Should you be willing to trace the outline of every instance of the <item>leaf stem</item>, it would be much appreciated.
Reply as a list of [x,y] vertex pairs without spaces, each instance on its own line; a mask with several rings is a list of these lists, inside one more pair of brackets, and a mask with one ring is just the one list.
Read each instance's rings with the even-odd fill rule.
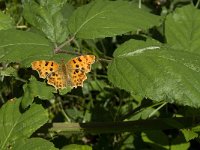
[[58,100],[59,102],[59,107],[60,105],[62,115],[63,115],[67,122],[71,122],[71,120],[67,113],[64,111],[62,103],[60,99]]
[[59,46],[54,49],[54,52],[55,54],[60,52],[61,48],[62,48],[66,45],[70,43],[70,42],[74,40],[75,36],[72,36],[72,37]]
[[168,103],[166,102],[165,102],[157,108],[150,114],[149,115],[148,117],[150,118],[151,117],[160,109]]
[[96,60],[99,61],[97,60],[101,61],[110,63],[112,60],[111,59],[99,58]]
[[141,8],[141,0],[139,0],[138,7]]
[[159,101],[161,102],[158,102],[147,107],[140,108],[142,107],[140,106],[135,109],[131,111],[127,114],[123,116],[122,116],[121,120],[127,119],[128,118],[134,114],[138,114],[139,113],[145,109],[148,108],[152,108],[159,105],[163,104],[163,101]]
[[62,108],[61,111],[62,114],[68,122],[71,122],[71,120],[67,114]]
[[197,9],[200,3],[200,0],[198,0],[195,6]]
[[82,55],[78,52],[73,52],[75,51],[72,52],[64,50],[57,50],[56,53],[62,53],[69,54],[78,55]]

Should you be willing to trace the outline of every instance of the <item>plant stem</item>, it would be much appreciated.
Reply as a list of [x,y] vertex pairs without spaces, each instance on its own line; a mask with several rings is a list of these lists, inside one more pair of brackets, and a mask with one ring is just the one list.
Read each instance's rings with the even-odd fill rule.
[[193,117],[189,117],[169,118],[163,118],[148,120],[127,121],[123,122],[101,122],[81,123],[53,123],[52,127],[50,129],[51,132],[55,132],[60,133],[58,132],[77,133],[83,133],[81,132],[88,133],[94,133],[98,134],[105,133],[112,133],[131,132],[149,130],[157,130],[176,129],[190,128],[192,127],[200,124],[200,117],[196,115],[195,120]]

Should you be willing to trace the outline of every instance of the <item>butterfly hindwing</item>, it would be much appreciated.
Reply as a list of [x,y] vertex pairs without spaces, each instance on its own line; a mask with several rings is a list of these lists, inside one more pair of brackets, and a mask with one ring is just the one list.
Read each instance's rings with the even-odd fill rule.
[[83,81],[87,79],[86,73],[88,73],[91,69],[91,64],[93,64],[95,60],[95,56],[93,55],[86,55],[82,56],[76,57],[72,59],[67,62],[66,67],[67,68],[70,81],[69,81],[71,86],[76,88],[78,86],[83,86]]
[[53,86],[57,89],[62,89],[66,87],[67,81],[64,77],[65,77],[63,72],[61,70],[57,70],[59,71],[53,72],[47,76],[47,83]]

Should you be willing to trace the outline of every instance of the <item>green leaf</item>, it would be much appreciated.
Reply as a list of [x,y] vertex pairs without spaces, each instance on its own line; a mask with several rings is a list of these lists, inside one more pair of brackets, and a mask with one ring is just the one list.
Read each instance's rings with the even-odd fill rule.
[[[24,85],[23,87],[24,91],[24,95],[21,97],[22,103],[21,102],[22,108],[26,108],[30,105],[31,105],[35,97],[37,97],[43,100],[52,100],[50,99],[54,98],[54,94],[52,94],[57,92],[55,88],[52,86],[47,84],[44,80],[44,82],[37,81],[33,76],[30,78],[30,82]],[[71,88],[69,87],[66,88],[61,90],[59,90],[59,94],[63,95],[71,91]]]
[[122,134],[123,138],[122,136],[123,140],[123,143],[119,145],[121,145],[120,149],[122,150],[126,150],[137,149],[136,146],[136,145],[140,143],[134,144],[133,144],[135,139],[134,135],[135,137],[135,135],[128,133],[130,132],[126,132]]
[[[143,119],[144,120],[150,118],[150,116],[149,115],[156,109],[152,108],[148,107],[150,108],[147,108],[141,111],[133,116],[128,120],[132,120],[130,121],[135,120]],[[156,116],[158,117],[159,116],[159,112],[158,111],[153,115]]]
[[61,60],[65,60],[66,62],[73,57],[75,55],[71,55],[67,54],[68,55],[58,54],[54,55],[53,47],[49,41],[42,36],[41,35],[29,32],[14,30],[3,30],[1,31],[0,32],[0,62],[8,62],[6,63],[14,62],[18,62],[23,67],[29,67],[33,61],[38,60],[54,60],[58,62],[59,63],[61,63]]
[[199,125],[192,127],[192,131],[195,132],[200,132],[200,125]]
[[72,144],[68,145],[62,148],[61,150],[92,150],[92,147],[91,147],[87,145],[81,145],[75,144]]
[[3,76],[13,76],[17,77],[17,74],[16,69],[15,69],[12,67],[8,67],[6,68],[2,70],[1,69],[0,75]]
[[13,67],[5,67],[7,68],[3,68],[0,72],[0,76],[12,76],[16,78],[14,79],[24,82],[26,82],[26,80],[21,78],[22,77],[19,77],[18,73],[18,69]]
[[14,23],[13,19],[9,16],[0,11],[0,30],[5,30],[11,28],[13,28],[14,27]]
[[95,91],[103,91],[103,89],[107,86],[108,88],[108,84],[101,80],[94,80],[90,79],[92,80],[87,82],[84,82],[84,87],[83,85],[82,91],[84,95],[89,94],[90,94],[90,92],[94,90]]
[[193,131],[189,129],[183,129],[181,130],[187,142],[188,141],[189,141],[193,139],[198,137],[198,134]]
[[31,62],[36,59],[39,58],[41,58],[52,57],[53,55],[52,45],[43,37],[39,35],[33,33],[21,31],[13,30],[3,30],[1,31],[0,32],[0,61],[12,62],[18,62],[25,66],[30,66]]
[[48,85],[44,82],[40,82],[38,81],[33,77],[31,77],[30,80],[31,81],[23,86],[24,92],[24,94],[22,98],[22,107],[25,108],[29,106],[33,101],[35,97],[39,97],[40,99],[49,100],[53,98],[54,98],[53,92],[56,92],[55,88],[52,86],[46,86]]
[[178,137],[172,139],[171,144],[169,144],[169,138],[161,131],[149,131],[145,133],[142,133],[142,139],[150,145],[150,147],[154,149],[155,150],[159,150],[166,149],[166,150],[170,148],[172,150],[188,149],[190,145],[190,144],[186,142],[182,134],[176,136]]
[[12,145],[16,140],[30,137],[32,134],[34,132],[40,127],[47,122],[48,118],[48,114],[46,110],[40,105],[34,104],[26,111],[23,113],[20,112],[20,102],[21,102],[18,98],[14,100],[9,101],[5,104],[4,104],[0,110],[0,134],[1,132],[0,141],[0,149],[5,149]]
[[35,27],[40,30],[44,32],[44,33],[52,42],[56,42],[60,43],[64,41],[67,37],[68,35],[68,31],[67,24],[69,15],[72,13],[72,8],[69,4],[65,3],[68,1],[66,0],[58,0],[44,1],[40,1],[37,3],[34,1],[32,1],[26,0],[24,4],[24,11],[23,13],[26,20]]
[[53,143],[50,142],[44,139],[40,138],[33,138],[29,139],[25,139],[17,141],[14,145],[12,149],[13,150],[23,150],[21,149],[28,150],[58,150],[58,149],[54,147]]
[[196,54],[185,51],[177,50],[162,46],[154,41],[146,41],[146,42],[130,40],[122,45],[116,50],[114,54],[114,58],[112,62],[108,68],[108,77],[111,82],[116,86],[131,92],[136,95],[139,95],[143,97],[147,97],[153,100],[158,100],[156,101],[164,100],[168,102],[191,106],[196,107],[200,107],[200,78],[199,74],[200,68],[200,56]]
[[120,1],[94,1],[87,5],[81,7],[74,11],[74,12],[69,21],[68,27],[70,32],[80,38],[85,38],[89,39],[109,37],[114,36],[125,33],[131,31],[135,31],[139,29],[142,29],[151,27],[155,25],[158,25],[159,20],[159,16],[156,16],[147,12],[143,11],[135,6],[128,2]]
[[63,89],[59,89],[59,93],[60,95],[64,95],[71,91],[73,89],[69,86],[67,86],[67,87]]
[[166,28],[165,26],[166,32],[166,36],[168,44],[174,48],[181,49],[198,53],[200,52],[199,50],[200,44],[199,40],[200,38],[200,27],[199,29],[200,23],[200,17],[199,19],[200,14],[200,10],[197,9],[193,6],[190,5],[176,9],[176,11],[171,14],[167,16],[166,21]]

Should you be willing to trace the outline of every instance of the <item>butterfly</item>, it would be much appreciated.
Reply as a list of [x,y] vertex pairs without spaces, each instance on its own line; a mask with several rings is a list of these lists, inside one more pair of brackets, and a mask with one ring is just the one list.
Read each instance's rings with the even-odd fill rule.
[[86,73],[90,72],[91,70],[91,66],[95,61],[95,56],[93,55],[83,55],[71,59],[65,64],[64,62],[60,64],[54,61],[49,61],[43,60],[35,61],[31,63],[32,67],[32,69],[37,71],[39,75],[40,79],[41,78],[47,79],[47,83],[50,85],[54,86],[57,89],[62,89],[67,87],[68,86],[73,87],[71,88],[76,88],[79,86],[83,87],[83,83],[87,78]]

